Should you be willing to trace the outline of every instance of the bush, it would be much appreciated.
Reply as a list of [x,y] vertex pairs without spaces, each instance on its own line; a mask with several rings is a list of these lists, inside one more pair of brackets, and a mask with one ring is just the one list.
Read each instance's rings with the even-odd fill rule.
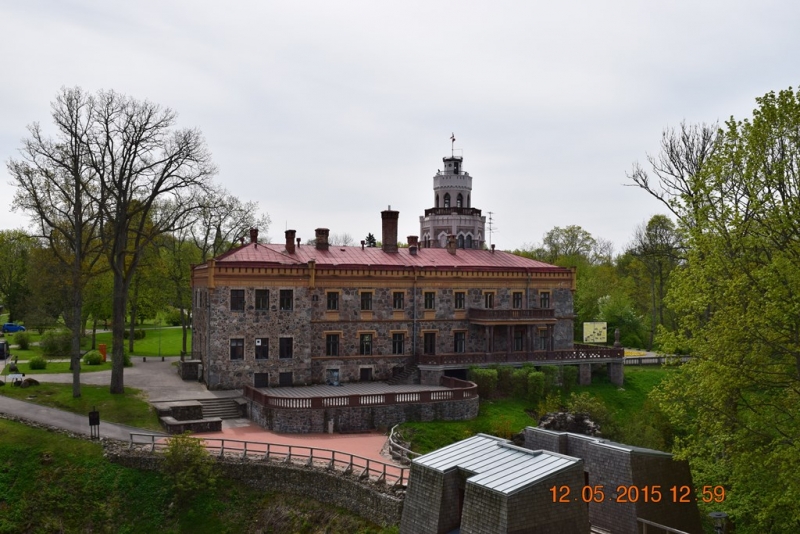
[[497,388],[498,376],[498,371],[494,369],[471,368],[469,374],[469,380],[475,383],[478,387],[478,395],[484,399],[489,398],[495,394]]
[[86,353],[83,358],[83,363],[86,365],[100,365],[102,362],[102,356],[100,352],[96,350],[93,350]]
[[527,385],[528,369],[515,369],[511,375],[512,393],[513,397],[523,399],[527,396]]
[[20,350],[28,350],[30,346],[30,336],[27,332],[19,331],[14,336],[14,343],[18,345]]
[[[142,329],[138,329],[134,330],[134,340],[139,340],[145,338],[146,335],[146,331]],[[130,335],[130,331],[126,328],[123,332],[123,338],[125,339],[129,339]]]
[[70,353],[72,338],[72,332],[66,329],[59,329],[57,330],[48,330],[43,334],[40,342],[40,346],[44,355],[49,358],[56,357],[69,357]]
[[172,326],[181,326],[181,321],[180,310],[176,308],[169,308],[165,314],[164,319],[166,323]]
[[186,505],[191,497],[196,494],[214,487],[216,482],[216,466],[201,440],[192,438],[188,432],[172,437],[168,440],[163,465],[164,472],[171,482],[173,492],[179,505]]
[[47,365],[47,361],[41,356],[36,355],[30,358],[29,362],[29,366],[31,370],[44,370]]
[[564,366],[562,369],[562,382],[563,388],[566,393],[570,393],[573,387],[577,384],[577,380],[579,373],[579,368],[576,366]]
[[505,394],[512,394],[512,375],[514,371],[513,367],[504,366],[497,368],[497,389],[498,393]]
[[560,384],[559,367],[557,366],[542,366],[541,371],[545,377],[545,393],[548,394],[554,391]]
[[545,375],[541,372],[532,371],[527,376],[527,393],[529,402],[533,404],[537,404],[544,398],[545,384]]

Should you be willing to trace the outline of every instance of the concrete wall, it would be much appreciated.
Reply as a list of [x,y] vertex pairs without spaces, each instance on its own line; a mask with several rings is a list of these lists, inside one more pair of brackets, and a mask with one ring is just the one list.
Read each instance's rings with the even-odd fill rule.
[[319,409],[286,409],[266,407],[248,400],[248,410],[251,419],[264,428],[278,432],[291,433],[307,433],[326,432],[328,428],[328,421],[334,421],[334,432],[356,432],[389,427],[405,421],[424,421],[443,420],[448,421],[473,419],[477,416],[479,407],[478,396],[469,399],[413,404],[401,404],[378,406],[352,407],[342,407]]

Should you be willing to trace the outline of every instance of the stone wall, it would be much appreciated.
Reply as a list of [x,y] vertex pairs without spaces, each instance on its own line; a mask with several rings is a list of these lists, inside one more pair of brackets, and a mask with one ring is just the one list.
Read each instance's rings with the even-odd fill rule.
[[[327,504],[344,508],[366,519],[385,526],[398,524],[402,515],[403,493],[393,491],[381,483],[370,483],[359,481],[357,477],[316,467],[303,467],[270,461],[227,458],[217,459],[217,463],[223,475],[246,484],[254,488],[268,492],[288,493],[310,498]],[[105,455],[109,460],[125,466],[138,469],[159,470],[163,459],[160,454],[140,451],[130,451],[123,447],[107,447]]]
[[479,397],[474,397],[469,399],[423,403],[351,407],[337,407],[314,409],[284,409],[263,406],[248,399],[248,411],[252,420],[263,427],[276,432],[291,433],[311,433],[328,432],[328,421],[334,421],[334,432],[356,432],[387,428],[406,421],[428,421],[439,420],[452,421],[473,419],[478,415]]

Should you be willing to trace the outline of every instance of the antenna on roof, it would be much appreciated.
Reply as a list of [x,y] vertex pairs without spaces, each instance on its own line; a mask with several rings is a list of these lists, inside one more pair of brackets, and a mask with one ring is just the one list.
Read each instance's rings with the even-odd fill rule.
[[490,212],[487,212],[489,216],[488,223],[489,237],[489,241],[490,247],[492,244],[492,233],[498,231],[496,227],[493,222],[493,216],[494,212],[488,211]]
[[451,139],[450,137],[451,143],[451,157],[454,157],[454,143],[456,139],[453,132],[452,134],[451,132]]

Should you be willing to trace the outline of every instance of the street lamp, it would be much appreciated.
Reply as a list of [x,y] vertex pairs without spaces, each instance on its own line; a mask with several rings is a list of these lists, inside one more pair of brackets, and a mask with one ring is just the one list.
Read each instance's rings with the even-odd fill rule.
[[728,517],[726,513],[722,512],[712,512],[708,515],[714,522],[715,534],[723,534],[725,530],[725,526],[727,517]]

